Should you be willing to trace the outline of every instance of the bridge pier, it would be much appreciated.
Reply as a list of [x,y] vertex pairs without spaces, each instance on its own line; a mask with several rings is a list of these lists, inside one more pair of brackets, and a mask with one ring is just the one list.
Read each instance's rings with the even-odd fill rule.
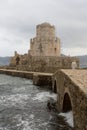
[[52,87],[52,77],[47,75],[41,75],[38,73],[34,73],[33,76],[33,84],[35,85],[42,86],[49,85],[51,89]]
[[39,78],[37,74],[33,74],[33,83],[34,85],[38,85],[39,83]]

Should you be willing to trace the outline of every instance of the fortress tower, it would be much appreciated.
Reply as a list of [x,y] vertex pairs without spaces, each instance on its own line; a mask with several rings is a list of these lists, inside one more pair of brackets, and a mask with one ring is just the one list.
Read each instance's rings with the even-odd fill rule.
[[55,31],[55,27],[51,25],[48,23],[43,23],[41,24],[36,26],[36,37],[30,40],[30,49],[29,54],[32,56],[60,56],[60,40],[57,36],[56,38]]

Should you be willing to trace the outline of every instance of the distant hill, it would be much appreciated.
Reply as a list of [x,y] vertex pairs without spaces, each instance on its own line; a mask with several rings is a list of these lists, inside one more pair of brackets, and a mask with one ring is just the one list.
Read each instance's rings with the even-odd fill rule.
[[80,62],[80,68],[87,68],[87,55],[83,55],[81,56],[76,56],[79,58]]
[[0,57],[0,66],[9,65],[11,57]]

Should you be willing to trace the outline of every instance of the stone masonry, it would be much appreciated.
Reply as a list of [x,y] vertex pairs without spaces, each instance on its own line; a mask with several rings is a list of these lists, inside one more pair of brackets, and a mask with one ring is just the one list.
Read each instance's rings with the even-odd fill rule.
[[57,87],[56,88],[58,95],[58,111],[61,112],[67,112],[71,110],[72,110],[73,114],[74,126],[75,130],[87,130],[87,70],[71,70],[65,69],[67,70],[63,70],[59,71],[55,74],[53,80],[54,78],[54,84],[57,83],[53,86],[53,90],[55,86]]
[[53,73],[57,71],[57,70],[62,68],[65,69],[71,68],[72,61],[76,60],[77,64],[77,68],[79,65],[79,60],[75,57],[53,57],[49,56],[51,57],[40,56],[36,57],[38,56],[31,56],[33,57],[28,57],[28,59],[27,64],[23,64],[22,62],[22,65],[18,65],[16,68],[19,70],[31,71],[40,72]]
[[43,23],[41,24],[36,26],[36,37],[30,40],[30,47],[29,54],[32,56],[60,56],[60,48],[61,50],[60,45],[60,40],[57,36],[56,38],[55,31],[55,27],[51,25],[48,23]]

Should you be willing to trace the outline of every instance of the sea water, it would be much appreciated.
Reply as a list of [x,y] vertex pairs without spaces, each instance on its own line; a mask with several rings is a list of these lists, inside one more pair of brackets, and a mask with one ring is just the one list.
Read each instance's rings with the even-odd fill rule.
[[[61,113],[59,116],[59,114],[53,111],[48,111],[47,108],[47,101],[51,99],[56,100],[57,100],[57,95],[49,90],[48,89],[33,85],[31,80],[23,78],[15,77],[4,75],[1,74],[0,77],[0,130],[64,130],[64,127],[62,123],[60,125],[58,122],[57,117],[58,119],[60,115],[64,116],[68,115],[67,114],[65,115]],[[73,122],[72,120],[70,121],[69,120],[72,116],[72,114],[69,114],[67,119],[65,120],[69,122],[72,127],[74,125],[70,122]]]

